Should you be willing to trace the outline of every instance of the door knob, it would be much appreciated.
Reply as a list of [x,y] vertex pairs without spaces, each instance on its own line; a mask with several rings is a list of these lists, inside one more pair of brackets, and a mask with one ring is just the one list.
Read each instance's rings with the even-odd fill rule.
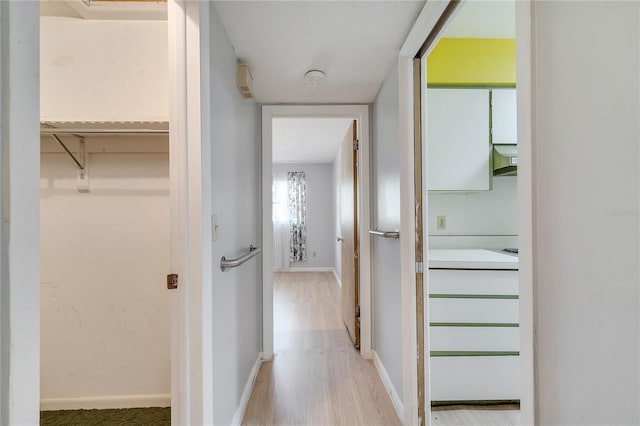
[[343,240],[343,238],[341,237],[337,237],[337,241],[340,242],[344,241]]

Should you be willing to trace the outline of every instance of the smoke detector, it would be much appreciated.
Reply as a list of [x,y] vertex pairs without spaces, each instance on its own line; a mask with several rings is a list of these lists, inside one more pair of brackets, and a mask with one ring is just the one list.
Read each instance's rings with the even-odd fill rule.
[[319,70],[311,70],[305,73],[305,78],[307,81],[309,85],[316,86],[320,84],[324,79],[325,77],[325,73]]

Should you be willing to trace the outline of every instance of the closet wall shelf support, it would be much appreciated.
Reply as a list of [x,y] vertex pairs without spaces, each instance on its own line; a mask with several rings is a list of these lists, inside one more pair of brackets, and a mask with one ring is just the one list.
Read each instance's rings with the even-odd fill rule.
[[79,140],[79,149],[80,151],[79,156],[82,157],[82,162],[73,154],[60,138],[57,134],[50,134],[64,150],[74,162],[80,170],[85,170],[86,166],[86,160],[85,141],[84,137],[82,137],[75,135]]

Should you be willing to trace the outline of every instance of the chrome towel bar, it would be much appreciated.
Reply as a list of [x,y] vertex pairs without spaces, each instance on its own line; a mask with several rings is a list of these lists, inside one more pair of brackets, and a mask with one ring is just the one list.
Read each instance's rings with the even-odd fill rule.
[[241,256],[235,259],[229,259],[227,260],[225,256],[222,257],[220,263],[220,267],[223,272],[227,268],[238,267],[247,261],[261,252],[261,249],[252,245],[250,245],[248,252]]
[[399,239],[399,231],[380,231],[376,229],[374,230],[369,230],[369,234],[371,235],[378,236],[386,238],[395,239]]

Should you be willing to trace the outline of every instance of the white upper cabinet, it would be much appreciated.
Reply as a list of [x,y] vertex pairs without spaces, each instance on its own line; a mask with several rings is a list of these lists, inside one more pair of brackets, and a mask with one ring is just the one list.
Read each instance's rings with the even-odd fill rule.
[[489,95],[489,89],[444,89],[435,88],[427,90],[427,157],[428,189],[444,191],[481,191],[490,189],[490,176]]
[[517,118],[516,89],[492,89],[492,136],[494,144],[517,144]]

